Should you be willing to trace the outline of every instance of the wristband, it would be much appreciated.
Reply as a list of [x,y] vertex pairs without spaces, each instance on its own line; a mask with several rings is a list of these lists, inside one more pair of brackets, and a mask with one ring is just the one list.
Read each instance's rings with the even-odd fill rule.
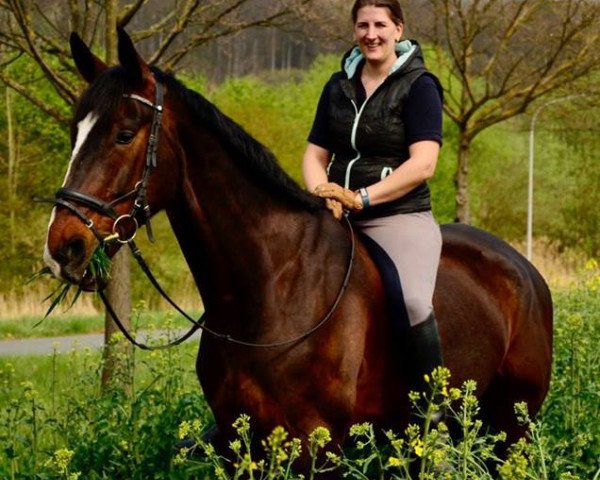
[[363,205],[363,208],[367,208],[370,207],[370,201],[368,192],[366,188],[360,188],[359,191]]

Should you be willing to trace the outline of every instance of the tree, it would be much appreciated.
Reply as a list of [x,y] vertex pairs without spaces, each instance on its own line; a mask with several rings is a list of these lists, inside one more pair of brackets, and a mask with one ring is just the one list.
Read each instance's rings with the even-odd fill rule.
[[445,91],[444,111],[458,128],[457,170],[455,176],[456,204],[456,221],[470,223],[468,187],[469,156],[473,140],[485,129],[522,113],[537,99],[572,84],[600,67],[600,3],[594,0],[565,0],[561,1],[531,0],[490,1],[485,0],[424,0],[419,4],[431,13],[417,27],[421,35],[433,44],[436,68]]
[[[0,0],[0,71],[0,81],[58,122],[67,126],[70,118],[61,106],[74,106],[83,86],[77,75],[70,55],[67,38],[70,32],[75,31],[96,50],[104,51],[107,64],[116,64],[116,27],[128,28],[133,39],[139,41],[148,61],[166,70],[174,70],[186,56],[196,48],[211,41],[252,27],[281,26],[301,7],[309,4],[314,0],[284,0],[276,2],[261,0],[217,0],[203,3],[199,0],[167,1],[150,9],[148,0],[133,0],[120,8],[118,0],[89,1],[67,0],[58,1],[44,0]],[[109,299],[122,320],[128,318],[131,304],[130,295],[128,257],[122,254],[115,258],[109,294]],[[36,90],[12,74],[8,66],[24,56],[35,62],[44,78],[55,89],[57,100],[54,105],[39,95]],[[106,325],[106,344],[110,345],[115,326],[107,316]],[[108,358],[103,378],[106,383],[110,377],[115,358]]]

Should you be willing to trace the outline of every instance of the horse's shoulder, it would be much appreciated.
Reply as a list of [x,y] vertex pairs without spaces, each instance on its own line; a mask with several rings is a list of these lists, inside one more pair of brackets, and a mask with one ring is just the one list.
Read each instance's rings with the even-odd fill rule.
[[501,273],[520,283],[534,275],[538,275],[534,267],[516,250],[506,242],[486,231],[464,224],[455,223],[441,225],[443,241],[442,259],[453,264],[459,264],[472,271],[479,272],[491,276],[494,272]]

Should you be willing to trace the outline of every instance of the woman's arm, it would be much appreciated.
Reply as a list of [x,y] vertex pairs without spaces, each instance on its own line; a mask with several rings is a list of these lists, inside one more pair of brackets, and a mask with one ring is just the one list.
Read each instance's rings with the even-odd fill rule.
[[[430,179],[434,175],[440,149],[439,143],[435,141],[425,140],[414,143],[409,146],[409,150],[410,158],[396,169],[388,176],[382,180],[366,188],[368,193],[371,206],[395,200],[405,195],[422,183]],[[361,197],[358,193],[357,197]]]
[[324,148],[309,142],[304,154],[302,166],[303,177],[308,191],[313,192],[318,185],[325,183],[327,183],[327,166],[331,159],[331,154],[328,150]]

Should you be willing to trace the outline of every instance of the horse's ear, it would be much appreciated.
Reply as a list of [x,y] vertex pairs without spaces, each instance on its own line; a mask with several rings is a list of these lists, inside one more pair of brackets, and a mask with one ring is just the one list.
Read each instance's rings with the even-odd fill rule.
[[138,54],[131,39],[124,29],[120,28],[117,28],[118,36],[118,51],[119,61],[124,68],[130,82],[135,86],[141,86],[143,82],[151,73],[149,66],[146,63]]
[[108,68],[105,63],[93,54],[77,33],[72,32],[70,36],[70,46],[73,59],[78,70],[82,76],[88,83],[92,83],[100,74]]

